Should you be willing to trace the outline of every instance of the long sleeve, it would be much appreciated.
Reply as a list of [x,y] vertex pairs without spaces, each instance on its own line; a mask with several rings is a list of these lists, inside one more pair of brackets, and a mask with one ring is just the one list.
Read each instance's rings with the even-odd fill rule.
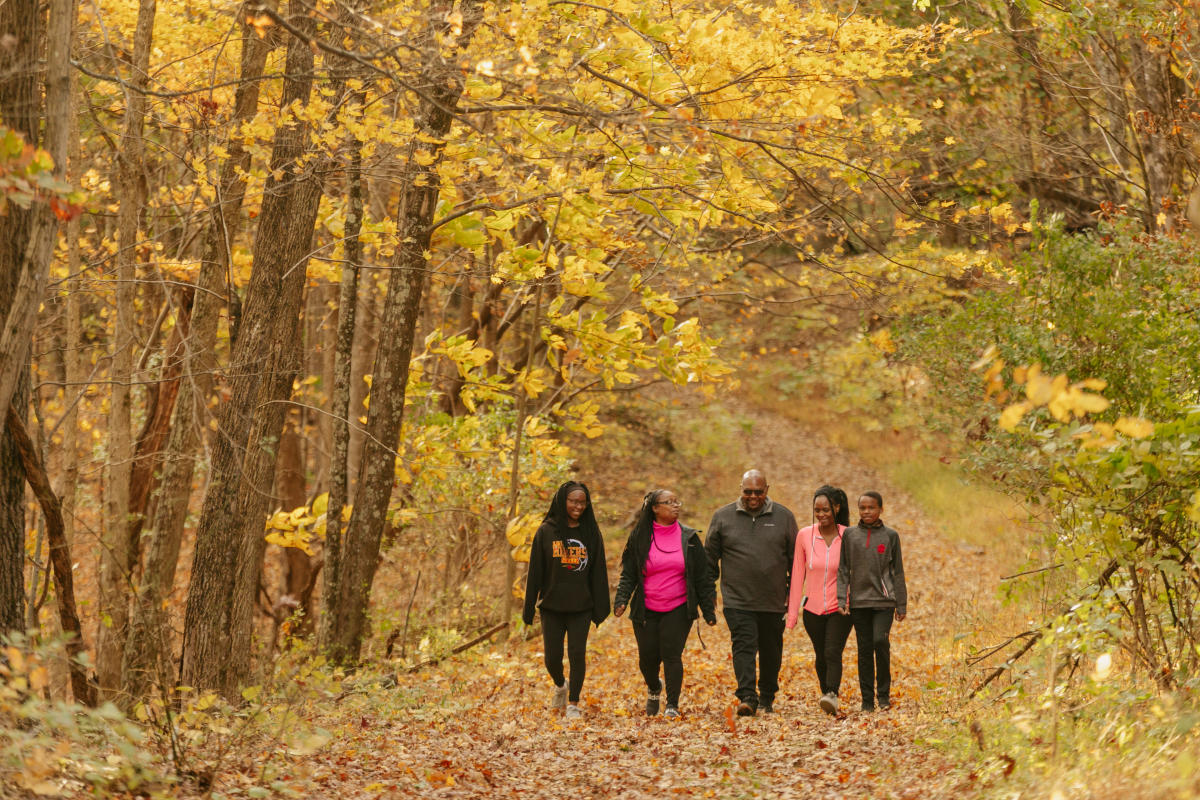
[[613,604],[618,607],[628,605],[634,591],[640,582],[640,576],[633,545],[632,532],[623,550],[621,575]]
[[695,572],[694,580],[696,584],[698,605],[700,609],[701,615],[706,622],[715,622],[716,588],[708,564],[706,552],[701,547],[698,534],[693,534],[698,552],[702,559]]
[[848,598],[851,573],[852,549],[848,547],[849,537],[843,535],[837,577],[837,596],[839,609],[849,609]]
[[802,539],[795,544],[790,577],[789,598],[786,620],[786,627],[790,629],[795,627],[798,622],[804,598],[807,567],[808,560],[803,541]]
[[722,534],[717,515],[713,516],[706,535],[705,548],[709,566],[709,579],[715,583],[720,577],[720,561],[722,557]]
[[907,592],[902,557],[900,538],[897,533],[894,540],[894,546],[892,566],[893,585],[897,607],[897,611],[901,614],[907,614]]
[[595,546],[595,558],[590,562],[591,577],[590,586],[593,602],[593,611],[592,620],[597,626],[607,618],[611,610],[607,564],[603,537],[597,530]]
[[531,549],[529,567],[526,583],[524,605],[522,617],[525,624],[530,626],[533,622],[538,598],[542,590],[546,570],[545,555],[545,548],[543,544],[543,530],[540,526],[535,535]]

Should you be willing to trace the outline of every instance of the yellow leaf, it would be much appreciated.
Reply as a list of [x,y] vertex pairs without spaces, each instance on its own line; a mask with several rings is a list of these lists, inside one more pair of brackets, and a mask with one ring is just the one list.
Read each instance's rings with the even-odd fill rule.
[[1116,430],[1132,438],[1144,438],[1153,434],[1155,429],[1154,423],[1148,420],[1138,417],[1120,417],[1116,422],[1114,426]]
[[1017,425],[1030,408],[1029,403],[1022,402],[1008,406],[1001,414],[999,420],[1000,427],[1007,431],[1013,431]]

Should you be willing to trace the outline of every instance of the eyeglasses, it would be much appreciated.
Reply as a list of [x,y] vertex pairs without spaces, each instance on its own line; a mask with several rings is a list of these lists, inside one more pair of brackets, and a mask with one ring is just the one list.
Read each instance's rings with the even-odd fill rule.
[[763,496],[767,493],[767,489],[758,489],[742,488],[742,495],[753,496]]
[[654,505],[666,505],[670,506],[679,507],[682,505],[681,501],[677,499],[671,499],[673,500],[660,501],[655,503]]

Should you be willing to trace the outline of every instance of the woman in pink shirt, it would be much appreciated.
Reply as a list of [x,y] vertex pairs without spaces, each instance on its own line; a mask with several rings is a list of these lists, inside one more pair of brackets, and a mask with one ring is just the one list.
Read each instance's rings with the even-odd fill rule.
[[678,523],[680,501],[671,490],[656,490],[647,494],[622,556],[622,573],[614,600],[613,613],[620,618],[628,606],[639,653],[639,666],[648,689],[646,712],[650,717],[659,713],[661,693],[665,687],[666,701],[665,718],[679,718],[678,707],[683,678],[682,652],[692,625],[701,611],[708,626],[715,625],[715,585],[709,574],[707,557],[697,530]]
[[814,524],[798,532],[792,569],[786,626],[789,630],[796,626],[802,608],[804,626],[814,648],[816,669],[821,693],[819,704],[826,713],[836,714],[839,706],[838,697],[842,674],[842,654],[852,626],[850,618],[838,613],[837,576],[841,552],[842,534],[850,522],[847,496],[843,490],[826,485],[816,491],[813,502]]

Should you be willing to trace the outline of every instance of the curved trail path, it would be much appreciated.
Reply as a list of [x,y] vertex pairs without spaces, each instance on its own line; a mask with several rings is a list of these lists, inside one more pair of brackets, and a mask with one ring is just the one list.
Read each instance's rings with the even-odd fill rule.
[[[843,716],[834,719],[820,712],[810,644],[801,627],[785,633],[785,653],[776,715],[739,718],[732,716],[734,683],[727,630],[722,617],[714,629],[700,624],[703,646],[694,629],[684,654],[685,678],[680,721],[648,718],[641,711],[646,694],[636,663],[636,647],[628,619],[610,619],[591,634],[583,720],[568,721],[547,707],[551,686],[542,668],[540,639],[498,647],[465,660],[400,678],[396,708],[384,715],[377,706],[362,706],[362,736],[334,741],[316,759],[322,764],[309,779],[341,797],[661,798],[666,797],[922,798],[969,794],[961,776],[933,748],[914,743],[924,687],[939,678],[956,606],[983,599],[971,557],[930,525],[911,501],[853,455],[825,449],[811,432],[768,411],[741,412],[753,425],[743,441],[750,459],[766,471],[774,498],[791,507],[804,527],[812,489],[827,481],[844,487],[851,498],[871,487],[885,496],[885,520],[902,533],[910,597],[910,617],[892,627],[893,710],[871,714],[860,712],[853,634],[844,655]],[[683,520],[703,527],[711,510],[685,510]]]

